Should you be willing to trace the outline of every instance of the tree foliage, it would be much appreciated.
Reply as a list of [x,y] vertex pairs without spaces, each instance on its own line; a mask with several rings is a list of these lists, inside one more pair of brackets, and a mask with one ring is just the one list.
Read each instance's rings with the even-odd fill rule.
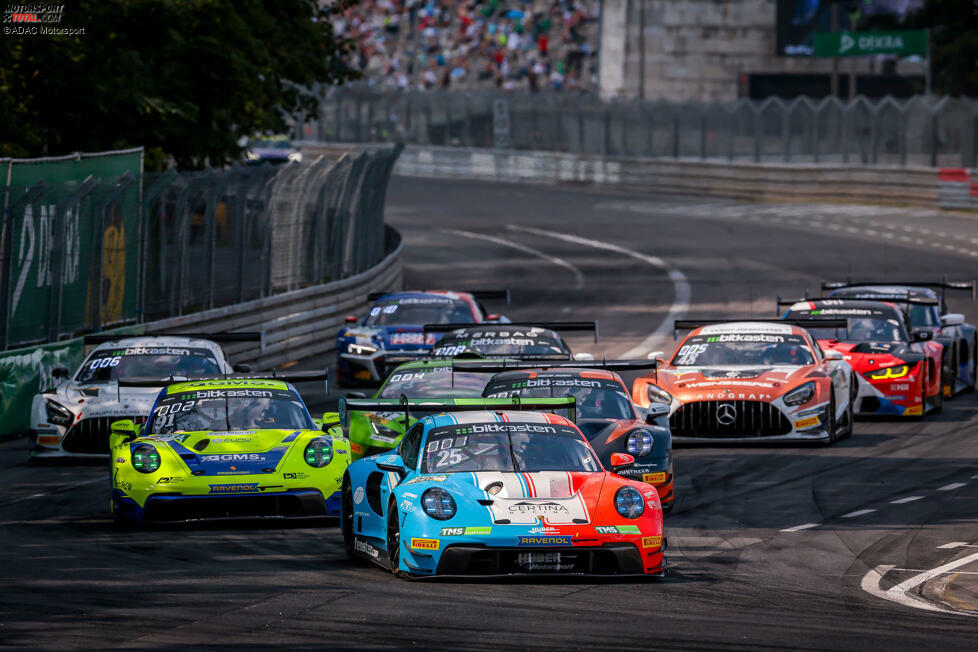
[[315,99],[299,89],[316,83],[337,84],[356,76],[343,62],[351,44],[334,35],[328,13],[313,0],[85,0],[65,5],[61,27],[85,27],[86,34],[75,36],[3,36],[0,47],[0,156],[38,156],[145,146],[150,167],[161,165],[166,156],[185,169],[219,165],[240,158],[238,139],[261,131],[285,129],[280,110],[315,109]]

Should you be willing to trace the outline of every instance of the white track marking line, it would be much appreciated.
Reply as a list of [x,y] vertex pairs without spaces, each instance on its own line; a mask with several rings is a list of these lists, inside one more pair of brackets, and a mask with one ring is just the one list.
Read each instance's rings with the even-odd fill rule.
[[880,582],[886,573],[895,569],[895,565],[879,565],[865,574],[861,581],[861,588],[871,595],[909,607],[924,610],[955,614],[959,615],[974,616],[970,614],[956,611],[933,604],[908,594],[897,585],[884,592],[880,587]]
[[816,527],[820,525],[820,523],[808,523],[800,525],[780,530],[782,532],[794,532],[808,529]]
[[52,494],[76,489],[101,482],[106,482],[106,478],[97,478],[91,480],[70,485],[50,489],[50,490],[29,495],[5,501],[4,504],[7,505],[15,503],[38,498]]
[[951,491],[957,489],[961,487],[966,486],[966,483],[962,483],[952,483],[941,487],[936,490],[939,491]]
[[683,272],[669,265],[662,259],[610,243],[566,234],[555,233],[541,229],[506,224],[507,229],[548,237],[588,247],[612,251],[646,263],[653,267],[666,272],[674,287],[674,299],[665,318],[654,332],[636,346],[622,354],[622,358],[642,357],[652,350],[658,340],[669,335],[673,329],[673,321],[684,317],[689,308],[692,288]]
[[441,229],[442,232],[454,234],[473,239],[480,239],[524,252],[542,259],[568,270],[574,275],[576,288],[580,289],[584,283],[584,279],[583,274],[579,268],[566,260],[561,258],[549,255],[539,250],[508,240],[489,235],[457,229]]
[[952,549],[962,547],[967,545],[967,542],[950,542],[936,547],[939,549]]
[[843,518],[853,518],[864,515],[872,513],[878,511],[875,509],[862,509],[845,514],[840,517]]
[[922,496],[909,496],[903,498],[890,501],[891,504],[904,504],[925,498]]
[[947,563],[919,574],[891,588],[890,591],[894,591],[898,589],[902,592],[908,591],[936,576],[972,562],[978,560],[978,552]]

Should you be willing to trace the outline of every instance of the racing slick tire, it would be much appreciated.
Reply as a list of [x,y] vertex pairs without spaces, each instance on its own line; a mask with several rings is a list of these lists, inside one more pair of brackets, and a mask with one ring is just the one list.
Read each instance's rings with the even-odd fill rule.
[[[843,419],[843,426],[836,438],[838,440],[845,439],[853,434],[854,426],[854,412],[855,392],[850,389],[850,394],[847,407]],[[852,378],[850,388],[855,387],[855,378]]]
[[355,552],[354,541],[354,529],[353,494],[350,482],[349,475],[344,475],[341,491],[342,508],[341,509],[341,529],[345,553],[349,560],[359,564],[363,561]]
[[943,369],[941,371],[941,378],[938,386],[939,388],[936,397],[936,405],[931,412],[932,414],[936,414],[940,413],[943,409],[944,399],[944,394],[943,390],[944,386]]
[[947,367],[947,371],[951,375],[949,379],[943,367],[941,373],[942,381],[941,386],[941,395],[943,396],[945,386],[949,388],[949,396],[953,396],[955,392],[957,384],[959,367],[959,361],[960,355],[956,345],[949,353],[949,357],[950,363]]
[[399,569],[399,563],[401,551],[401,545],[399,527],[399,521],[396,501],[391,501],[388,511],[387,528],[387,550],[391,571],[395,577],[402,578],[408,577],[408,574]]
[[965,391],[972,392],[978,388],[978,339],[972,341],[971,345],[972,361],[972,382]]
[[830,397],[830,401],[828,413],[828,422],[826,425],[826,431],[828,434],[828,438],[820,443],[825,446],[829,446],[837,440],[837,430],[838,424],[835,416],[836,410],[836,405],[834,393]]

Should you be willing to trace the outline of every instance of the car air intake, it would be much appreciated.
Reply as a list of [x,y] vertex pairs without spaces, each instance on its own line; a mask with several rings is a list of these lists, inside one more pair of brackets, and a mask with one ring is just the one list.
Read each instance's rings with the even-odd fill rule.
[[790,422],[779,409],[766,402],[745,400],[731,400],[727,401],[704,401],[685,403],[670,418],[670,428],[674,437],[705,437],[722,438],[767,437],[789,434],[792,428]]
[[146,421],[146,416],[130,416],[107,416],[82,419],[68,430],[62,441],[63,450],[70,453],[87,454],[109,454],[108,440],[111,433],[111,424],[117,420],[132,419],[137,425]]

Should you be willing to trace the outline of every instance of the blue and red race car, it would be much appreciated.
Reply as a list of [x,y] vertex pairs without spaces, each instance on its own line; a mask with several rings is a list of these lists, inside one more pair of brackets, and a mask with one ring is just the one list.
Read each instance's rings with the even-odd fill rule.
[[491,290],[460,292],[426,290],[371,294],[368,299],[374,302],[367,314],[361,320],[354,316],[346,316],[347,326],[341,329],[337,335],[338,365],[338,381],[341,386],[365,385],[378,386],[387,376],[386,358],[396,355],[402,363],[404,357],[425,356],[441,335],[424,331],[425,324],[442,323],[476,324],[487,322],[509,322],[505,317],[487,312],[481,302],[492,300],[509,300],[509,290]]

